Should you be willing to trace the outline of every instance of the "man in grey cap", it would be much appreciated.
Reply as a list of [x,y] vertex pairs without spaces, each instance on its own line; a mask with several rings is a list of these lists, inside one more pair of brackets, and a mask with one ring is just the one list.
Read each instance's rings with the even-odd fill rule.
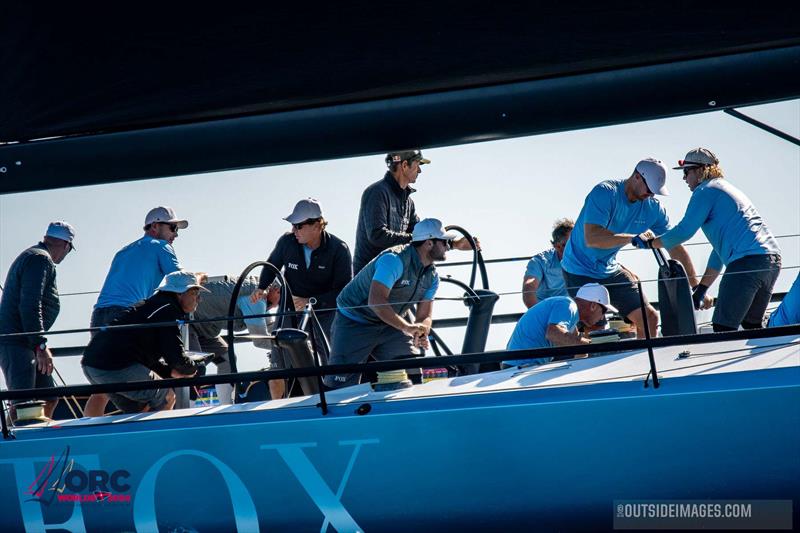
[[[301,311],[312,299],[316,302],[313,306],[321,327],[327,338],[331,339],[331,328],[334,318],[337,297],[352,278],[352,260],[348,245],[341,239],[326,230],[327,224],[320,202],[312,197],[298,201],[293,210],[284,220],[291,224],[291,231],[280,237],[267,261],[281,270],[294,298],[294,310]],[[257,289],[252,293],[251,301],[256,302],[275,279],[275,272],[263,268]],[[283,380],[273,380],[269,382],[272,398],[281,398],[284,393]],[[273,349],[272,365],[276,368],[283,367],[283,358],[279,356],[280,349]]]
[[[178,230],[188,228],[188,220],[178,219],[172,207],[160,206],[152,209],[147,213],[144,223],[144,235],[118,251],[114,257],[92,313],[90,323],[91,327],[101,327],[109,324],[138,302],[148,298],[166,275],[182,268],[173,248],[173,242],[178,236]],[[107,402],[105,395],[92,395],[87,403],[85,411],[89,417],[103,415]]]
[[[561,263],[569,295],[575,297],[579,288],[588,283],[599,283],[609,290],[611,303],[620,310],[620,314],[636,325],[638,338],[645,338],[645,326],[641,311],[639,290],[636,283],[639,277],[617,262],[616,254],[624,245],[631,244],[637,246],[646,239],[666,231],[670,226],[666,211],[654,195],[667,196],[668,192],[665,186],[666,168],[660,160],[648,158],[639,161],[627,180],[606,180],[594,187],[587,197],[565,248]],[[670,256],[683,264],[692,286],[698,283],[694,267],[688,254],[683,246],[677,245],[669,249]],[[659,313],[644,299],[650,335],[655,336]]]
[[[393,152],[386,155],[385,160],[388,169],[383,178],[367,187],[362,194],[357,226],[356,243],[353,262],[354,273],[358,273],[368,263],[382,251],[390,247],[411,242],[411,236],[415,226],[419,220],[411,194],[416,191],[412,186],[422,172],[421,165],[429,164],[431,160],[425,159],[419,149]],[[462,250],[471,250],[470,243],[464,238],[453,241],[453,247]]]
[[[365,362],[370,355],[378,359],[413,357],[421,354],[420,348],[427,348],[432,319],[433,299],[440,282],[433,262],[444,261],[455,236],[444,232],[441,221],[434,219],[424,219],[415,225],[410,244],[402,245],[385,250],[362,269],[344,289],[337,299],[337,312],[334,320],[330,364],[349,364]],[[324,381],[327,387],[337,388],[358,384],[360,374],[326,375]],[[416,312],[413,323],[407,320],[406,314],[416,304]]]
[[765,310],[771,299],[772,291],[781,269],[781,257],[779,245],[765,222],[748,197],[725,178],[717,157],[707,148],[697,148],[688,152],[675,169],[683,171],[683,178],[692,193],[684,218],[673,228],[654,239],[646,240],[643,245],[650,248],[673,247],[691,238],[699,228],[703,231],[713,248],[701,281],[693,287],[693,298],[696,309],[708,307],[710,302],[705,293],[725,267],[725,273],[720,284],[718,300],[712,319],[714,332],[736,330],[741,326],[746,329],[762,328]]
[[[74,247],[73,242],[75,234],[74,228],[66,222],[58,221],[49,224],[42,241],[22,252],[15,260],[9,269],[0,303],[0,364],[8,390],[54,387],[52,354],[40,332],[49,331],[59,314],[60,304],[56,280],[56,265],[60,264]],[[57,398],[40,398],[45,400],[45,416],[51,417],[57,403]],[[28,400],[11,402],[11,420],[16,417],[14,405]],[[7,337],[2,335],[31,332],[35,335]]]
[[[187,320],[190,313],[196,310],[200,297],[200,292],[208,292],[201,285],[193,272],[177,271],[165,276],[156,293],[127,310],[116,320],[115,325],[140,325],[174,322],[173,327],[157,326],[150,328],[126,328],[108,329],[97,333],[90,341],[84,352],[81,362],[85,375],[91,384],[105,384],[135,381],[145,381],[160,378],[193,377],[199,365],[187,357],[178,321]],[[107,395],[119,409],[126,413],[172,409],[176,400],[176,393],[171,389],[150,389],[138,391],[126,391]]]

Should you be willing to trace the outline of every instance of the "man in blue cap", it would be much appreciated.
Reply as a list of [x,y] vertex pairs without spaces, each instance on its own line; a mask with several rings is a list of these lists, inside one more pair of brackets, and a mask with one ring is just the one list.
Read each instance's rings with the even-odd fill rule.
[[[50,330],[59,313],[60,303],[56,280],[56,268],[74,248],[73,242],[75,235],[74,228],[67,222],[57,221],[49,224],[42,241],[22,252],[10,266],[0,301],[0,364],[8,390],[54,387],[52,354],[46,343],[46,338],[40,333]],[[45,416],[51,417],[57,403],[57,398],[42,398],[45,402]],[[2,335],[35,331],[34,335],[7,337]],[[22,401],[13,401],[11,407],[11,419],[16,418],[14,405]]]
[[[364,363],[370,355],[378,359],[419,356],[421,348],[427,348],[432,319],[433,299],[440,282],[433,262],[445,260],[446,251],[450,249],[455,235],[444,232],[441,221],[434,219],[424,219],[415,225],[410,243],[385,250],[365,266],[342,291],[337,299],[337,312],[334,320],[330,364]],[[360,374],[326,375],[323,382],[329,387],[338,388],[359,383]],[[409,321],[405,313],[416,304],[416,311],[413,322]]]

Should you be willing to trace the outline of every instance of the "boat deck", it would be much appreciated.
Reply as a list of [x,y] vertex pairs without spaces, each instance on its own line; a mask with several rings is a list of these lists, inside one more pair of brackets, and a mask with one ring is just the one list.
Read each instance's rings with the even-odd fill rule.
[[[547,390],[551,401],[555,397],[562,401],[569,396],[571,388],[576,396],[583,396],[574,388],[602,384],[643,382],[650,372],[647,350],[636,350],[532,366],[514,367],[494,372],[437,380],[396,391],[375,392],[368,383],[325,393],[329,407],[429,399],[524,390],[542,391],[539,401],[548,401]],[[655,349],[654,354],[660,380],[664,385],[677,378],[740,374],[779,368],[795,368],[800,376],[800,336],[742,340],[691,346],[675,346]],[[30,433],[52,428],[81,428],[89,426],[125,424],[132,422],[181,419],[224,414],[261,413],[279,412],[292,418],[320,417],[319,397],[314,395],[277,400],[232,405],[58,421],[18,428],[16,432]],[[662,386],[665,392],[671,388]]]

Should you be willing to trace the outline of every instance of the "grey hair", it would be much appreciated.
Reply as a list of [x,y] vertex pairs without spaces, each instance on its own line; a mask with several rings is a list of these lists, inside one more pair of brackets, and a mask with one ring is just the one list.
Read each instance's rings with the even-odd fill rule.
[[555,244],[566,241],[569,234],[573,229],[575,225],[574,221],[568,218],[563,218],[555,221],[552,233],[552,244]]

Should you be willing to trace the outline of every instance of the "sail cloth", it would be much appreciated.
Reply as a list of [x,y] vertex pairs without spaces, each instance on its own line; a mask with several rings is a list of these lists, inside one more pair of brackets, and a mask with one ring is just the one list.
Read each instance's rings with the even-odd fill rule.
[[[382,115],[373,134],[347,133],[324,152],[268,152],[261,122],[208,122],[306,109],[301,133],[283,124],[282,131],[294,144],[312,129],[354,120],[357,115],[339,115],[335,106],[411,97],[395,104],[417,118],[439,102],[419,97],[453,90],[482,89],[500,84],[548,80],[800,45],[800,27],[796,23],[796,11],[790,4],[761,9],[724,4],[724,8],[686,3],[666,4],[568,6],[517,2],[487,6],[486,2],[422,3],[389,1],[370,4],[329,3],[311,8],[301,3],[264,3],[241,10],[229,5],[206,10],[162,4],[156,9],[78,10],[66,2],[49,6],[20,2],[5,7],[0,22],[0,142],[21,142],[58,136],[107,136],[95,144],[58,144],[51,141],[33,151],[0,145],[0,164],[8,169],[0,192],[82,184],[386,151],[392,147],[422,144],[429,146],[694,112],[714,94],[736,96],[726,102],[738,105],[798,96],[796,76],[774,76],[754,84],[745,71],[739,88],[728,89],[732,80],[714,87],[723,91],[703,91],[717,73],[693,88],[691,107],[683,78],[657,76],[626,97],[635,105],[595,97],[621,89],[596,86],[591,78],[575,78],[575,83],[553,89],[566,99],[564,107],[545,99],[545,112],[516,113],[512,108],[493,107],[470,117],[471,103],[465,99],[459,112],[471,119],[471,127],[447,125],[454,109],[400,135],[379,131]],[[163,168],[158,149],[164,140],[147,131],[143,137],[107,137],[111,133],[198,124],[210,127],[179,135],[197,160],[193,165]],[[66,170],[61,157],[115,152],[115,138],[139,154],[139,164],[114,154],[95,162],[99,175]],[[227,137],[233,127],[243,140],[223,147],[228,157],[197,153]],[[37,180],[27,184],[26,167]],[[520,103],[511,93],[504,104]],[[654,111],[635,111],[647,103]],[[585,118],[570,122],[571,113]],[[328,130],[327,139],[341,137]]]

